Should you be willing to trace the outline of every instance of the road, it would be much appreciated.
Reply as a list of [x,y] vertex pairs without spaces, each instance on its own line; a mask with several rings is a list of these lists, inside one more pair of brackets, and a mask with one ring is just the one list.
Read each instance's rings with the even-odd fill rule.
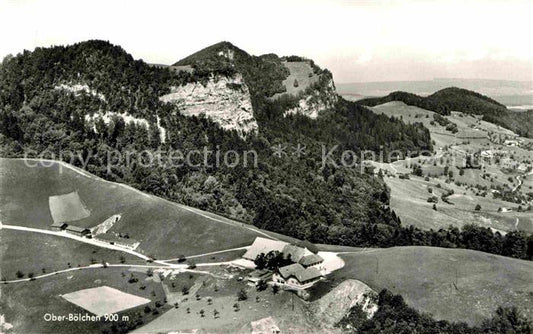
[[[106,263],[106,265],[100,264],[94,264],[80,267],[70,268],[40,275],[35,276],[31,278],[25,278],[2,281],[5,283],[17,283],[35,280],[73,271],[111,267],[142,268],[149,268],[187,271],[208,274],[212,275],[212,273],[205,271],[190,269],[188,264],[173,264],[167,262],[178,260],[178,258],[173,259],[161,260],[154,260],[152,264],[143,265],[137,264],[112,264]],[[150,260],[150,258],[140,253],[133,250],[87,238],[78,236],[62,231],[53,231],[12,225],[8,225],[0,223],[0,229],[6,229],[24,232],[38,233],[71,239],[98,247],[124,252],[138,257],[144,260]],[[328,268],[328,273],[334,270],[341,269],[344,265],[344,261],[337,256],[340,254],[345,254],[353,252],[318,252],[325,259],[324,266],[330,263],[330,268]],[[186,258],[194,258],[206,256],[239,250],[249,249],[249,246],[228,249],[200,254],[189,256]],[[231,261],[199,263],[195,265],[198,267],[237,265],[236,260]]]
[[[239,250],[246,250],[251,246],[245,246],[243,247],[233,248],[229,249],[211,252],[202,254],[187,256],[185,257],[188,259],[206,256],[223,253]],[[176,261],[180,259],[181,258],[171,258],[173,259],[168,259],[162,260],[160,261],[167,262]]]
[[125,188],[148,198],[160,200],[176,206],[182,209],[193,213],[209,220],[229,225],[246,229],[254,232],[265,237],[279,241],[279,239],[251,225],[234,221],[230,219],[221,217],[219,218],[212,215],[199,209],[180,204],[157,196],[149,194],[123,183],[109,181],[88,172],[80,168],[74,166],[62,161],[46,159],[34,159],[14,158],[11,160],[25,160],[28,164],[34,161],[36,166],[37,163],[46,164],[44,167],[54,164],[58,164],[61,168],[66,168],[78,174],[90,179],[115,185]]
[[52,235],[60,237],[72,239],[99,247],[124,252],[135,256],[140,258],[144,260],[150,260],[149,257],[133,250],[115,245],[113,245],[93,239],[89,239],[85,237],[76,236],[65,231],[54,231],[27,227],[12,225],[8,225],[0,223],[0,230],[5,229],[21,231],[37,233]]
[[[127,253],[135,256],[147,261],[152,260],[148,256],[130,249],[115,245],[110,244],[93,239],[89,239],[85,237],[81,237],[68,233],[65,231],[54,231],[20,226],[3,224],[0,221],[0,230],[5,229],[19,231],[23,232],[38,233],[71,239],[98,247],[104,248]],[[186,269],[189,264],[179,264],[167,263],[179,259],[175,259],[161,260],[153,260],[152,262],[158,265],[145,265],[123,264],[108,264],[108,266],[113,267],[119,266],[126,267],[158,268],[181,269]],[[82,269],[95,268],[99,268],[103,266],[102,264],[96,264],[83,267],[71,268],[33,277],[36,279],[51,276],[60,273]],[[193,258],[200,257],[243,249],[247,249],[248,245],[244,247],[234,248],[211,252],[189,256],[188,258]],[[227,262],[211,263],[200,263],[196,266],[203,266],[226,265],[231,264],[232,260]],[[25,279],[7,281],[12,283],[28,281],[31,279],[27,278]]]
[[529,172],[521,175],[518,175],[515,177],[518,182],[518,185],[513,188],[512,192],[515,192],[523,183],[522,177],[523,178],[524,178],[528,176],[533,174],[533,170]]

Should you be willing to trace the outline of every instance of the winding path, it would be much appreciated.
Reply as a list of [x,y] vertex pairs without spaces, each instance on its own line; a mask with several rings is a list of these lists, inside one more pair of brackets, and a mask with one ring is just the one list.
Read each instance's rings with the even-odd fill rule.
[[209,220],[237,227],[240,227],[254,232],[265,237],[279,241],[277,237],[271,235],[251,225],[234,221],[230,219],[221,217],[219,218],[213,216],[199,209],[180,204],[158,196],[149,194],[126,184],[117,182],[109,181],[100,177],[90,173],[83,169],[59,160],[58,160],[27,158],[9,158],[12,160],[22,160],[28,163],[32,161],[36,163],[32,164],[36,167],[39,163],[44,167],[49,167],[56,163],[62,168],[66,168],[78,174],[90,179],[115,185],[125,188],[148,198],[161,200],[193,213]]
[[0,230],[5,229],[37,233],[45,234],[72,239],[99,247],[113,250],[120,251],[133,255],[140,258],[144,260],[151,260],[148,256],[127,248],[122,247],[103,242],[93,239],[89,239],[85,237],[80,237],[69,233],[65,231],[54,231],[27,227],[12,225],[8,225],[0,223]]

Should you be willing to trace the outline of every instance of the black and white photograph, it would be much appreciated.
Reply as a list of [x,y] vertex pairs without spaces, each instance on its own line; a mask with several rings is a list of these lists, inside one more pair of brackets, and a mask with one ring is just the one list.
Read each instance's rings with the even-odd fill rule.
[[0,334],[222,334],[341,333],[363,334],[533,334],[533,1],[529,0],[128,0],[0,0]]

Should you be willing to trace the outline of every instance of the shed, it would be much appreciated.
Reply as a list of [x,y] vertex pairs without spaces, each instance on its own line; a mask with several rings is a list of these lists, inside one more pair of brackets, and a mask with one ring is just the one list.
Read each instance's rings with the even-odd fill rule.
[[61,222],[56,222],[52,224],[51,227],[54,230],[59,230],[57,231],[65,230],[68,226],[68,224]]
[[68,225],[66,228],[66,231],[73,234],[80,236],[84,236],[90,233],[90,230],[87,228],[80,227],[72,225]]

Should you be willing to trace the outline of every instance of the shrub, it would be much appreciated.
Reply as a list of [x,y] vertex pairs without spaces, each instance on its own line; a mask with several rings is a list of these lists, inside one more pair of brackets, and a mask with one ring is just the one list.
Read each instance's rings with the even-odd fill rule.
[[243,301],[249,298],[248,297],[248,296],[245,290],[243,289],[242,289],[238,292],[237,296],[239,301]]
[[257,284],[256,289],[257,287],[257,291],[262,291],[266,290],[268,285],[266,281],[262,280],[260,280]]
[[429,203],[438,203],[438,197],[434,196],[432,196],[428,198],[427,201]]

